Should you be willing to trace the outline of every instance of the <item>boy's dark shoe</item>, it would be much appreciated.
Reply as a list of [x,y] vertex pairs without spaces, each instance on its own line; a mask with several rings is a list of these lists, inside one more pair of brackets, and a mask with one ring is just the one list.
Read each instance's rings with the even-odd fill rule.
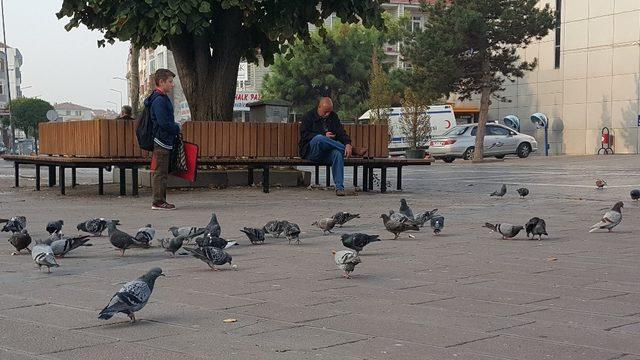
[[152,205],[151,209],[154,210],[175,210],[175,205],[162,201],[158,202],[154,202]]

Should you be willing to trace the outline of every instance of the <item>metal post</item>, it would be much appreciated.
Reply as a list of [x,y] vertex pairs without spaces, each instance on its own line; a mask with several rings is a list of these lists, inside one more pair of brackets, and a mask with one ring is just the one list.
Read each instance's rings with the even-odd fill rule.
[[56,179],[55,166],[51,166],[51,164],[48,168],[49,175],[48,178],[48,186],[51,187],[55,186],[56,184]]
[[36,165],[36,169],[35,167],[36,172],[36,176],[35,181],[36,191],[40,191],[41,189],[40,185],[41,179],[40,165]]
[[315,185],[319,185],[320,181],[319,183],[319,178],[320,174],[319,167],[318,165],[315,165]]
[[381,193],[385,193],[387,189],[387,183],[386,185],[387,175],[387,168],[383,166],[381,169],[381,185],[380,190],[381,188]]
[[119,171],[120,189],[120,195],[122,196],[126,196],[126,181],[125,174],[126,176],[126,171],[124,167],[119,167]]
[[250,166],[248,168],[248,186],[252,186],[254,183],[254,168]]
[[65,195],[66,191],[65,190],[65,167],[63,166],[59,166],[59,183],[60,191],[61,195]]
[[99,189],[99,195],[104,195],[104,179],[103,170],[105,170],[101,167],[99,168],[98,169],[98,177],[99,185],[98,183]]
[[544,127],[544,133],[545,151],[545,156],[549,156],[549,151],[548,134],[548,125]]
[[2,30],[3,34],[4,50],[6,62],[5,67],[6,71],[7,83],[7,92],[8,96],[7,109],[9,113],[9,118],[11,133],[11,153],[16,155],[15,130],[15,124],[12,117],[10,104],[11,102],[11,88],[8,63],[9,58],[7,50],[6,30],[5,26],[4,5],[4,1],[0,0],[0,5],[2,20]]
[[15,183],[15,187],[18,188],[19,186],[19,164],[16,160],[16,162],[14,162],[14,169]]
[[402,166],[398,166],[397,169],[397,190],[400,191],[402,190]]
[[358,178],[357,180],[358,174],[358,167],[356,164],[353,168],[353,180],[354,188],[358,186]]
[[369,169],[368,180],[368,188],[371,190],[373,190],[373,181],[374,173],[374,169],[373,167]]
[[325,183],[327,188],[330,187],[331,183],[331,168],[330,166],[326,166],[325,179]]
[[76,173],[76,167],[72,167],[72,188],[75,188],[77,184]]
[[132,196],[138,196],[138,167],[134,166],[133,168],[132,166]]
[[270,169],[269,165],[265,165],[264,167],[263,165],[263,192],[265,193],[269,193],[270,189],[270,183],[269,185],[270,179]]
[[364,165],[363,168],[362,184],[362,188],[363,192],[369,191],[368,190],[368,175],[369,169],[367,165]]

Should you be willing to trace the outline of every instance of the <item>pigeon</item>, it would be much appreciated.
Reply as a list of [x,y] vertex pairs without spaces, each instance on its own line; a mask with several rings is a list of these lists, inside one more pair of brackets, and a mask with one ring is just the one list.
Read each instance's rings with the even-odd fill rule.
[[205,228],[205,230],[204,235],[211,238],[216,238],[220,237],[221,233],[221,227],[217,219],[216,213],[212,213],[212,215],[210,221]]
[[430,220],[430,224],[434,235],[439,235],[442,230],[444,227],[445,220],[443,216],[441,215],[434,215]]
[[222,238],[216,238],[200,237],[195,240],[197,246],[201,248],[208,246],[214,247],[220,249],[227,249],[233,246],[240,245],[235,241],[228,241]]
[[65,239],[65,238],[64,234],[60,233],[55,233],[55,232],[51,234],[50,233],[49,237],[43,240],[39,240],[38,243],[43,244],[50,245],[55,241],[63,239]]
[[529,194],[529,190],[528,189],[523,187],[516,190],[521,197],[524,198]]
[[347,212],[342,212],[342,211],[333,215],[333,218],[338,226],[341,227],[346,223],[356,218],[360,218],[360,214],[354,214]]
[[115,221],[108,221],[108,233],[111,244],[117,248],[121,250],[122,254],[120,255],[124,256],[125,250],[132,246],[135,242],[135,238],[128,234],[124,232],[117,229]]
[[12,245],[13,245],[17,252],[13,252],[12,255],[16,255],[20,254],[21,250],[26,249],[29,253],[31,252],[28,247],[31,244],[32,240],[26,229],[24,229],[19,232],[16,232],[12,234],[8,241]]
[[408,205],[405,199],[404,198],[400,200],[401,204],[398,212],[413,220],[414,219],[414,215],[411,209]]
[[175,253],[181,248],[184,242],[185,238],[184,236],[178,236],[164,241],[163,244],[164,249],[165,247],[165,252],[170,252],[172,257],[175,257]]
[[155,235],[155,230],[150,223],[145,226],[139,229],[134,237],[135,244],[144,247],[149,247],[151,242]]
[[549,235],[546,231],[546,222],[542,219],[537,217],[533,217],[526,223],[525,227],[527,239],[531,233],[534,239],[536,235],[539,236],[539,240],[541,240],[542,235]]
[[364,247],[372,242],[380,241],[379,235],[371,235],[360,233],[355,233],[353,234],[345,234],[341,235],[341,240],[343,245],[348,248],[356,251],[356,254],[363,250]]
[[293,223],[287,223],[284,230],[285,236],[288,240],[290,245],[292,243],[291,242],[295,240],[297,245],[301,243],[299,237],[299,236],[301,232],[300,228],[297,224]]
[[34,245],[31,253],[33,261],[38,265],[39,271],[42,266],[47,266],[49,274],[50,272],[50,268],[59,266],[56,261],[51,246],[43,244]]
[[395,235],[394,240],[398,238],[399,234],[410,230],[419,231],[419,227],[417,224],[405,222],[401,222],[393,220],[387,214],[383,214],[379,217],[382,217],[386,230]]
[[18,232],[26,228],[26,217],[22,216],[16,216],[9,219],[5,222],[5,224],[1,230],[3,232],[11,232],[13,233]]
[[169,228],[169,232],[175,237],[180,236],[184,236],[187,240],[188,243],[191,239],[204,234],[205,232],[205,228],[191,227],[176,227],[174,226]]
[[610,232],[616,226],[621,223],[622,219],[622,215],[621,210],[624,207],[623,202],[617,202],[610,210],[605,213],[600,221],[592,226],[589,232],[594,232],[599,229],[606,229]]
[[215,247],[210,246],[206,246],[201,248],[195,248],[185,247],[184,249],[191,253],[195,257],[206,263],[212,270],[216,271],[220,270],[215,267],[216,265],[220,266],[229,263],[233,269],[237,269],[237,265],[232,265],[232,256],[223,250]]
[[132,323],[136,321],[134,313],[142,309],[148,301],[153,291],[156,279],[160,276],[164,276],[161,268],[152,268],[151,270],[137,279],[126,283],[122,287],[111,299],[109,303],[99,314],[98,319],[107,320],[117,313],[124,313],[130,318]]
[[507,188],[505,184],[504,183],[499,191],[495,191],[491,194],[489,195],[492,196],[503,197],[506,193],[507,192]]
[[522,226],[518,226],[506,223],[490,224],[492,223],[485,223],[484,227],[488,228],[495,232],[501,233],[503,240],[515,237],[520,231],[525,228]]
[[68,253],[73,250],[81,246],[87,246],[92,244],[86,244],[90,240],[88,235],[82,235],[84,236],[79,236],[53,241],[50,245],[52,249],[53,253],[56,257],[64,257]]
[[260,244],[264,243],[265,237],[265,233],[263,229],[245,227],[239,231],[244,232],[252,244]]
[[433,209],[433,210],[420,213],[419,213],[415,216],[414,223],[421,227],[437,213],[438,209]]
[[310,225],[315,226],[323,230],[323,234],[324,236],[327,232],[331,234],[331,231],[334,227],[336,225],[336,221],[332,218],[326,218],[315,221]]
[[640,198],[640,189],[633,189],[635,190],[631,190],[630,195],[632,200],[638,201]]
[[60,233],[62,229],[64,223],[63,220],[58,220],[50,222],[49,222],[46,227],[46,231],[50,234],[56,233]]
[[95,236],[102,236],[102,232],[107,229],[109,222],[113,222],[117,225],[120,224],[119,220],[109,220],[102,218],[91,218],[77,225],[77,230],[91,234]]
[[343,277],[349,279],[351,274],[354,270],[357,264],[362,263],[357,253],[351,250],[347,250],[337,251],[333,250],[332,253],[334,256],[334,260],[336,264],[340,269],[344,271]]
[[285,228],[288,223],[288,221],[282,220],[273,220],[273,221],[266,222],[268,223],[263,227],[263,232],[264,230],[265,234],[269,234],[275,237],[280,237],[280,235],[284,232]]
[[607,182],[605,180],[601,179],[596,179],[595,183],[597,188],[597,189],[601,189],[605,187],[607,184]]
[[389,213],[389,217],[391,220],[403,223],[410,225],[418,225],[419,227],[419,223],[413,219],[408,218],[406,215],[400,213],[396,213],[394,210],[390,210]]

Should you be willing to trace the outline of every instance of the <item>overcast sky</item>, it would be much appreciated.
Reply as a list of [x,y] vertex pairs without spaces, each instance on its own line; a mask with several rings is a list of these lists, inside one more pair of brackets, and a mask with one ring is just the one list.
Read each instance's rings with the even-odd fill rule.
[[123,103],[127,104],[126,81],[113,79],[113,77],[125,77],[128,43],[117,42],[113,45],[108,44],[103,48],[98,48],[96,41],[101,38],[100,33],[81,27],[67,32],[63,27],[68,21],[64,19],[58,20],[55,14],[60,8],[62,0],[4,0],[7,44],[19,49],[23,56],[22,79],[23,94],[28,97],[36,96],[52,103],[68,101],[95,109],[115,109],[119,107],[106,101],[112,101],[120,105],[120,93],[108,90],[111,88],[122,91]]

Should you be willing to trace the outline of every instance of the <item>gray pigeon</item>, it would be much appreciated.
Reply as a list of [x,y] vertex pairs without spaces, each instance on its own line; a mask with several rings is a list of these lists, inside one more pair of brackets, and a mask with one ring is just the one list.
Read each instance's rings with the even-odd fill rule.
[[399,222],[401,222],[410,225],[419,225],[419,223],[414,220],[409,218],[405,215],[401,213],[390,210],[389,213],[389,218],[394,221]]
[[50,234],[56,233],[60,233],[64,224],[63,220],[57,220],[55,221],[49,222],[46,227],[46,231]]
[[532,237],[539,236],[539,240],[541,240],[542,235],[549,235],[546,231],[546,222],[542,219],[537,217],[533,217],[525,224],[525,228],[527,239],[531,233]]
[[503,239],[509,239],[515,237],[520,231],[525,228],[522,226],[518,226],[506,223],[490,224],[492,223],[485,223],[484,227],[488,228],[495,232],[501,233]]
[[503,197],[506,193],[507,192],[507,188],[505,184],[504,183],[499,191],[495,191],[491,194],[489,195],[492,196]]
[[317,221],[314,221],[311,225],[319,228],[323,230],[323,234],[324,236],[327,232],[331,234],[331,231],[334,227],[336,225],[336,221],[332,218],[325,218]]
[[284,220],[273,220],[268,222],[267,222],[263,229],[265,233],[265,234],[269,234],[275,237],[280,237],[280,236],[285,230],[286,225],[287,227],[288,221]]
[[169,232],[175,237],[180,236],[184,236],[189,244],[190,240],[205,233],[205,228],[191,227],[176,227],[174,226],[169,228]]
[[421,213],[419,213],[415,216],[414,223],[421,227],[437,213],[438,209],[434,209],[430,211],[425,211]]
[[301,231],[298,225],[294,223],[287,223],[284,230],[285,236],[288,240],[290,245],[292,243],[291,242],[295,240],[297,245],[301,243],[299,237]]
[[124,256],[125,250],[132,246],[135,242],[135,238],[128,234],[124,232],[117,229],[115,221],[108,221],[108,233],[111,244],[117,248],[121,250],[122,256]]
[[220,237],[221,233],[221,227],[217,219],[216,213],[212,213],[212,215],[210,221],[205,228],[205,230],[204,235],[211,238],[216,238]]
[[1,230],[3,232],[18,232],[26,228],[26,217],[22,216],[16,216],[7,220]]
[[399,209],[399,213],[404,215],[410,219],[412,220],[414,219],[414,215],[412,210],[408,205],[405,199],[404,198],[400,200],[401,204]]
[[436,215],[432,217],[431,216],[430,223],[431,227],[433,230],[433,234],[435,235],[439,235],[443,228],[444,228],[445,220],[443,216],[441,215]]
[[599,229],[606,229],[610,232],[615,227],[621,223],[622,219],[622,213],[621,213],[623,206],[623,202],[617,202],[610,210],[605,213],[600,221],[592,226],[589,232],[592,233]]
[[351,274],[354,270],[356,265],[362,262],[361,261],[357,253],[353,251],[349,250],[345,250],[337,251],[333,250],[332,253],[334,256],[334,260],[336,264],[340,269],[344,271],[343,277],[349,279]]
[[121,289],[112,297],[109,303],[99,314],[98,319],[107,320],[117,313],[124,313],[131,319],[131,323],[136,321],[134,313],[142,309],[148,301],[153,291],[156,279],[160,276],[164,276],[160,268],[152,268],[150,271],[137,279],[123,285]]
[[523,198],[524,198],[529,194],[529,190],[528,189],[523,187],[516,190],[519,195]]
[[25,228],[19,232],[14,232],[11,236],[8,241],[12,245],[13,245],[17,252],[13,252],[12,255],[16,255],[20,254],[21,250],[26,249],[29,253],[31,252],[28,247],[31,244],[32,240],[31,236],[30,236]]
[[185,247],[184,249],[191,253],[195,257],[206,263],[212,270],[216,271],[220,270],[214,267],[217,265],[218,267],[227,263],[231,265],[233,269],[238,268],[230,263],[232,263],[232,256],[228,254],[228,253],[221,249],[209,246],[206,246],[201,248],[195,248]]
[[630,195],[632,200],[637,201],[640,199],[640,189],[633,189],[632,191],[631,189]]
[[343,212],[341,211],[333,215],[333,218],[338,226],[341,227],[346,223],[356,218],[360,218],[360,214],[354,214],[347,212]]
[[165,248],[165,252],[167,252],[171,253],[171,256],[174,257],[176,252],[181,248],[184,242],[185,238],[184,236],[178,236],[173,238],[172,238],[165,242],[163,247]]
[[52,242],[50,245],[55,256],[58,257],[64,257],[68,253],[73,250],[81,246],[88,246],[92,245],[86,243],[90,240],[88,235],[82,235],[84,236],[79,236],[57,240]]
[[31,253],[33,261],[38,265],[39,271],[42,266],[47,266],[49,274],[50,272],[50,268],[59,266],[56,261],[51,246],[43,244],[34,245]]
[[51,245],[53,242],[58,240],[65,239],[65,238],[64,234],[60,233],[55,233],[55,232],[51,234],[50,233],[49,237],[43,240],[39,240],[38,243],[41,244]]
[[260,244],[264,243],[265,239],[265,233],[263,229],[251,228],[245,227],[239,231],[245,233],[249,240],[250,240],[251,244]]
[[380,241],[379,235],[371,235],[360,233],[356,233],[352,234],[342,234],[341,237],[342,244],[346,247],[353,250],[358,254],[362,251],[364,247],[372,242]]
[[95,236],[102,236],[102,232],[107,229],[109,222],[113,222],[117,225],[120,225],[119,220],[109,220],[102,218],[91,218],[77,225],[77,230],[91,234]]
[[151,242],[155,236],[156,231],[151,224],[147,224],[146,226],[139,229],[134,237],[135,246],[136,245],[143,247],[149,247]]
[[214,247],[220,249],[227,249],[233,246],[238,246],[239,244],[235,241],[228,241],[222,238],[216,238],[200,237],[195,240],[198,247],[204,247],[209,246]]
[[390,233],[394,234],[394,240],[398,238],[399,234],[410,230],[419,231],[419,227],[417,224],[405,222],[400,222],[392,219],[386,214],[382,214],[380,216],[383,220],[385,227]]

